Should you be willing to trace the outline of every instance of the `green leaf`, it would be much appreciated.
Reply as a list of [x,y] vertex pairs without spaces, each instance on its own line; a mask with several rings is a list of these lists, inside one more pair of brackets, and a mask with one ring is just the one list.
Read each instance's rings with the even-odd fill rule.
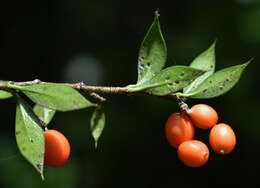
[[185,94],[181,94],[180,92],[179,96],[204,99],[207,98],[211,98],[216,97],[225,93],[231,89],[238,81],[240,78],[243,71],[249,63],[251,61],[247,62],[247,63],[230,67],[221,70],[215,73],[209,77],[192,92],[194,93]]
[[149,93],[156,95],[165,95],[176,92],[177,91],[185,87],[189,84],[195,79],[203,73],[204,73],[204,71],[196,69],[186,66],[172,66],[163,70],[154,76],[152,79],[145,83],[141,85],[132,85],[128,86],[128,91],[133,92],[144,90]]
[[19,149],[21,153],[34,167],[41,175],[42,179],[44,179],[43,175],[45,144],[44,136],[44,132],[41,126],[40,120],[37,117],[33,112],[29,105],[21,98],[17,96],[16,120],[16,126],[15,131],[16,139],[18,146]]
[[188,87],[184,88],[183,92],[186,93],[190,93],[196,89],[204,80],[214,73],[215,69],[215,41],[210,47],[210,48],[205,51],[196,58],[194,60],[189,66],[195,68],[207,71],[199,77],[194,80]]
[[[0,90],[0,99],[7,99],[12,97],[12,94],[9,92],[2,90]],[[5,84],[9,82],[7,81],[0,80],[0,84]]]
[[142,43],[139,51],[138,62],[138,80],[137,84],[141,84],[146,82],[149,80],[162,69],[166,61],[167,55],[167,51],[166,44],[162,35],[162,34],[159,22],[158,14],[156,11],[154,20],[147,33]]
[[35,103],[40,105],[54,110],[63,111],[69,111],[90,107],[94,105],[86,99],[77,91],[69,86],[64,85],[62,84],[46,83],[42,83],[40,84],[33,85],[27,86],[21,86],[9,84],[9,88],[13,88],[21,91]]
[[42,106],[37,104],[36,104],[33,109],[34,113],[45,123],[45,125],[49,124],[50,120],[51,121],[54,116],[56,111]]
[[7,99],[12,97],[12,94],[6,91],[0,90],[0,99]]
[[93,138],[94,138],[95,142],[95,146],[97,149],[97,144],[100,137],[103,131],[105,124],[105,115],[101,109],[101,107],[97,107],[93,114],[91,118],[90,124]]

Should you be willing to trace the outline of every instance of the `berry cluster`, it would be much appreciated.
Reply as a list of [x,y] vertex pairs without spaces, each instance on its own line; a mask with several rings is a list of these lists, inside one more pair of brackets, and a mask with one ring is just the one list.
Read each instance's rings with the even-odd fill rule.
[[231,152],[234,148],[236,143],[236,138],[235,134],[230,126],[226,124],[222,123],[217,124],[218,120],[218,114],[213,108],[208,105],[204,104],[197,104],[190,109],[180,112],[173,113],[168,119],[166,123],[165,131],[166,137],[170,145],[178,149],[178,156],[181,161],[186,165],[192,167],[199,167],[204,165],[208,161],[209,157],[209,150],[206,144],[198,140],[194,140],[195,130],[194,125],[201,129],[211,129],[209,135],[209,142],[213,150],[218,154],[227,154]]
[[[186,165],[192,167],[199,167],[204,165],[208,161],[209,157],[209,150],[206,144],[198,140],[194,140],[195,130],[194,125],[201,129],[209,129],[211,128],[209,136],[209,142],[213,150],[218,154],[227,154],[231,152],[234,148],[236,143],[236,137],[232,129],[229,125],[222,123],[217,124],[218,118],[218,114],[213,108],[208,105],[202,104],[197,104],[190,109],[180,112],[173,113],[168,119],[166,123],[165,131],[166,137],[170,145],[178,149],[178,156],[181,161]],[[64,165],[67,161],[69,157],[70,153],[70,145],[67,139],[63,134],[56,130],[47,130],[44,132],[45,140],[45,150],[44,165],[48,167],[59,167]]]

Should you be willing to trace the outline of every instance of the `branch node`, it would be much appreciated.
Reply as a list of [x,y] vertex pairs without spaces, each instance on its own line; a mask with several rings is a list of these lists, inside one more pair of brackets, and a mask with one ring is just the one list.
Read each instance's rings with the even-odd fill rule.
[[16,85],[14,81],[9,81],[8,84],[11,85]]
[[84,86],[85,85],[83,81],[77,84],[79,84],[79,88],[81,91]]
[[103,103],[107,100],[105,98],[101,96],[94,92],[90,92],[89,95],[94,98],[98,100],[99,100],[100,103]]
[[183,111],[187,111],[185,112],[190,113],[190,110],[188,106],[185,102],[185,99],[182,98],[177,95],[176,94],[176,98],[179,106],[182,112]]
[[159,12],[159,8],[153,13],[158,17],[160,16]]
[[32,81],[34,82],[32,83],[38,84],[42,83],[42,81],[38,79],[36,79]]

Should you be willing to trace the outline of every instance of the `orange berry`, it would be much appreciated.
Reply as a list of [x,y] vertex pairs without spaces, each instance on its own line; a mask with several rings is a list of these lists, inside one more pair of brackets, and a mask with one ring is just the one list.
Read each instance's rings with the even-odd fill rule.
[[211,129],[209,136],[209,141],[211,146],[216,153],[221,154],[227,154],[231,152],[234,148],[236,144],[236,137],[234,132],[230,126],[226,124],[222,123],[221,123],[219,124],[218,124]]
[[188,113],[192,120],[195,125],[199,128],[204,129],[208,129],[216,124],[218,120],[218,115],[216,111],[211,107],[209,105],[203,104],[197,104],[192,107]]
[[186,141],[179,145],[178,150],[178,156],[181,161],[186,165],[190,167],[198,167],[202,166],[208,161],[209,157],[209,150],[207,146],[203,142],[196,140],[189,140],[191,141]]
[[171,145],[176,148],[183,142],[188,140],[192,140],[194,137],[194,127],[191,120],[190,119],[185,113],[181,113],[178,112],[174,113],[168,118],[168,119],[166,123],[165,130],[166,137],[170,145]]
[[45,140],[45,149],[44,164],[45,166],[54,167],[59,167],[64,165],[68,159],[70,154],[70,145],[67,139],[63,134],[58,131],[54,130],[48,130],[44,132]]

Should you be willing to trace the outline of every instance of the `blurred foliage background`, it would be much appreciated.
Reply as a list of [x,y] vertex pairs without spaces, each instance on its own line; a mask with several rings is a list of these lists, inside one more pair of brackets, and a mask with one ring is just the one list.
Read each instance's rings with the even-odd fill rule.
[[[207,1],[175,0],[154,1],[86,0],[65,0],[29,1],[8,1],[0,7],[0,56],[1,68],[0,79],[5,80],[24,81],[36,79],[54,82],[77,82],[82,81],[90,85],[123,86],[137,82],[137,56],[140,45],[149,26],[153,20],[153,12],[159,8],[161,25],[168,49],[168,66],[179,64],[187,65],[216,39],[217,69],[243,63],[252,58],[254,59],[242,76],[238,84],[227,94],[211,100],[190,100],[187,104],[206,103],[213,106],[219,113],[220,121],[231,125],[237,136],[237,145],[232,154],[225,156],[218,156],[211,150],[209,162],[201,168],[188,168],[178,160],[176,150],[170,147],[165,138],[164,125],[169,115],[179,109],[175,103],[165,100],[146,97],[107,96],[108,100],[105,106],[106,126],[96,151],[94,147],[94,142],[91,136],[89,124],[92,109],[56,114],[49,128],[60,130],[70,140],[72,152],[69,162],[62,168],[45,168],[46,181],[42,182],[39,175],[23,158],[17,149],[14,132],[15,120],[15,101],[11,99],[0,102],[1,125],[0,138],[0,187],[20,188],[25,187],[60,187],[64,188],[85,187],[91,188],[112,187],[190,187],[254,185],[259,182],[258,170],[260,166],[259,159],[260,133],[259,118],[259,88],[260,30],[260,1],[254,0]],[[208,131],[196,130],[196,138],[208,144]]]

